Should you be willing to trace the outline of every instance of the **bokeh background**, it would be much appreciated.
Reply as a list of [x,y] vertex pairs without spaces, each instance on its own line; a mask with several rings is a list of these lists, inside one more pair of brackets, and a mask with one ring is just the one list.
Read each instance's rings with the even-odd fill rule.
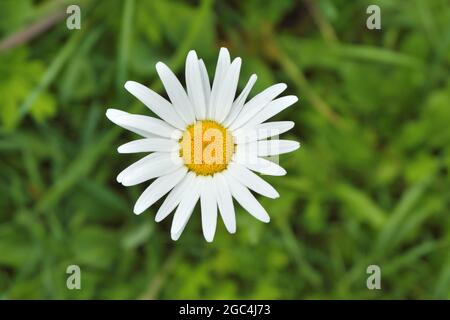
[[[450,6],[447,0],[378,1],[314,0],[183,1],[105,0],[64,1],[0,0],[0,298],[93,299],[263,298],[268,299],[450,299],[450,79]],[[194,48],[205,61],[212,76],[220,46],[228,47],[232,55],[244,58],[239,89],[253,72],[259,77],[251,96],[275,82],[288,83],[287,93],[299,96],[299,102],[276,117],[280,120],[294,120],[297,127],[284,137],[299,140],[303,148],[279,158],[289,175],[266,178],[282,194],[278,200],[260,199],[273,219],[269,225],[258,222],[240,208],[237,212],[237,233],[229,236],[220,220],[214,242],[210,245],[203,239],[198,207],[178,243],[170,240],[170,218],[157,225],[154,221],[154,207],[138,217],[132,213],[133,204],[146,185],[124,188],[114,180],[117,174],[140,155],[118,155],[115,148],[135,136],[115,126],[104,117],[108,106],[140,114],[150,111],[122,88],[126,80],[138,81],[165,95],[153,65],[163,60],[184,80],[184,62],[187,51]],[[81,266],[81,291],[66,289],[66,266],[74,264]],[[67,30],[65,10],[70,3],[81,7],[81,30]],[[366,267],[372,264],[381,266],[382,290],[368,290]],[[374,3],[380,6],[382,30],[366,29],[367,6]]]

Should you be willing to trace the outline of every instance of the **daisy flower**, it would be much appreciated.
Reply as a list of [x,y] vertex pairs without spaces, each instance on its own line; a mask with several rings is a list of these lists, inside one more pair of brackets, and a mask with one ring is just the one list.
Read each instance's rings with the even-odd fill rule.
[[112,122],[143,137],[118,147],[118,153],[150,153],[118,174],[117,181],[126,186],[132,186],[154,179],[138,199],[134,207],[134,214],[140,214],[168,193],[155,216],[158,223],[175,210],[171,227],[171,236],[174,241],[180,237],[197,203],[200,201],[202,228],[205,239],[209,242],[213,241],[219,213],[227,230],[231,233],[236,232],[236,219],[233,198],[249,213],[259,220],[266,223],[270,221],[270,216],[249,190],[270,198],[279,198],[278,192],[255,172],[267,175],[279,176],[287,174],[281,166],[265,158],[296,150],[299,146],[297,141],[279,140],[273,137],[290,130],[295,124],[291,121],[264,122],[298,101],[296,96],[277,97],[288,87],[282,83],[272,85],[246,102],[248,96],[257,78],[255,74],[251,75],[245,87],[235,98],[241,66],[241,58],[231,59],[227,49],[221,47],[212,86],[203,60],[199,59],[194,51],[188,52],[185,68],[186,90],[171,70],[162,62],[156,63],[156,70],[164,86],[170,101],[143,85],[133,81],[125,82],[125,88],[160,118],[133,114],[115,109],[108,109],[106,115]]

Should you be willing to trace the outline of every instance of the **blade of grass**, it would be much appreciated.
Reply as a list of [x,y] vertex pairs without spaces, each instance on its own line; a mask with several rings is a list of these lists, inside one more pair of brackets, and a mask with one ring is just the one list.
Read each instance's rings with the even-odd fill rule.
[[326,18],[317,4],[317,3],[311,0],[306,0],[306,3],[311,13],[313,18],[319,29],[322,35],[326,42],[333,43],[339,42],[335,31],[333,27]]
[[131,49],[133,20],[135,4],[134,0],[125,0],[123,3],[123,12],[120,32],[118,48],[118,52],[116,86],[118,91],[121,92],[124,84],[127,78],[129,56]]
[[382,267],[382,273],[386,275],[393,274],[397,273],[399,269],[412,266],[420,259],[424,256],[429,254],[437,249],[442,248],[443,243],[434,241],[427,241],[413,248],[408,250],[398,257],[388,261]]
[[54,80],[70,57],[75,51],[78,47],[80,41],[82,37],[82,32],[73,33],[69,40],[59,52],[49,67],[46,71],[40,82],[33,90],[24,101],[19,108],[19,112],[17,121],[20,121],[29,111],[33,104],[42,92],[46,90]]
[[400,226],[411,212],[412,209],[415,205],[421,198],[430,184],[434,175],[433,176],[429,176],[415,184],[406,191],[397,205],[390,216],[378,238],[376,244],[374,248],[375,254],[379,254],[387,250],[387,248],[391,246],[392,239],[394,238],[397,233]]
[[175,266],[180,257],[180,255],[176,249],[174,250],[166,260],[161,267],[160,272],[153,277],[144,293],[138,298],[141,300],[153,300],[157,298],[162,287],[167,277]]
[[435,47],[439,47],[440,38],[441,38],[434,21],[433,15],[431,12],[428,1],[415,0],[415,4],[417,9],[417,13],[419,17],[421,23],[424,29],[428,39],[431,45]]
[[35,157],[32,152],[28,149],[24,148],[22,153],[23,157],[24,166],[27,172],[29,180],[32,185],[33,188],[37,189],[37,191],[39,191],[43,190],[44,186],[44,184],[40,173],[39,166],[36,161],[37,161]]
[[366,194],[355,188],[353,186],[341,184],[336,189],[336,194],[338,198],[342,201],[351,209],[350,212],[355,216],[367,222],[373,227],[377,229],[382,227],[385,223],[387,217],[386,213],[375,204]]
[[370,46],[345,44],[344,45],[333,46],[329,48],[336,51],[336,54],[340,56],[340,58],[347,58],[353,61],[358,60],[358,59],[372,63],[380,63],[391,64],[396,66],[413,68],[418,69],[423,69],[423,63],[418,59],[414,57],[381,48],[374,47]]
[[302,93],[305,97],[318,112],[325,117],[328,121],[334,125],[339,126],[343,125],[342,119],[316,92],[310,84],[299,66],[287,55],[282,52],[274,39],[273,31],[269,31],[268,40],[265,45],[266,54],[277,63],[279,64],[282,70],[295,85],[297,87],[297,91]]
[[439,275],[436,279],[436,283],[434,291],[434,295],[435,299],[449,299],[450,297],[449,295],[450,291],[450,253],[447,253],[447,257],[444,263],[443,263],[441,271]]
[[293,257],[296,263],[300,273],[303,277],[305,281],[309,282],[312,286],[316,287],[320,287],[322,284],[322,278],[319,272],[316,271],[310,264],[304,251],[303,245],[298,241],[293,232],[290,226],[286,223],[279,223],[278,227],[282,236],[283,241],[287,249]]

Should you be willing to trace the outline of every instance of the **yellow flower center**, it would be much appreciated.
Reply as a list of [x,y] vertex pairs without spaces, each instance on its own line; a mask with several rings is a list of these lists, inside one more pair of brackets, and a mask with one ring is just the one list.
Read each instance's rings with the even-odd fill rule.
[[182,137],[179,142],[180,144],[180,155],[188,169],[199,175],[207,176],[220,172],[226,169],[231,158],[234,152],[235,147],[231,133],[224,127],[215,121],[209,120],[202,120],[188,126],[184,132]]

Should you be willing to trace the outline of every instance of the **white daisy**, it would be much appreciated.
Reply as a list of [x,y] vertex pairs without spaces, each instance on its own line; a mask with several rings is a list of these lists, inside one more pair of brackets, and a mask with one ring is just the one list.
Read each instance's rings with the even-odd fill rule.
[[173,72],[161,61],[155,66],[166,90],[170,102],[145,86],[133,81],[126,82],[125,88],[160,118],[132,114],[114,109],[107,109],[106,116],[114,123],[143,137],[118,147],[118,153],[150,153],[124,170],[117,177],[117,181],[127,187],[155,179],[138,199],[134,207],[134,214],[140,214],[168,193],[154,218],[158,223],[175,210],[171,228],[171,238],[176,241],[183,231],[196,205],[200,200],[202,228],[205,239],[209,242],[213,241],[219,212],[228,231],[233,234],[237,230],[233,198],[247,211],[256,218],[266,223],[270,221],[269,215],[249,190],[271,198],[279,197],[278,191],[253,172],[276,176],[285,175],[286,170],[264,157],[290,152],[299,148],[299,143],[295,141],[267,139],[291,129],[295,124],[291,121],[264,122],[299,100],[294,96],[277,97],[288,87],[281,83],[270,87],[245,102],[257,78],[253,73],[239,96],[235,99],[241,64],[240,57],[230,61],[229,51],[223,47],[220,51],[212,87],[203,60],[199,59],[194,51],[189,52],[185,66],[186,91]]

